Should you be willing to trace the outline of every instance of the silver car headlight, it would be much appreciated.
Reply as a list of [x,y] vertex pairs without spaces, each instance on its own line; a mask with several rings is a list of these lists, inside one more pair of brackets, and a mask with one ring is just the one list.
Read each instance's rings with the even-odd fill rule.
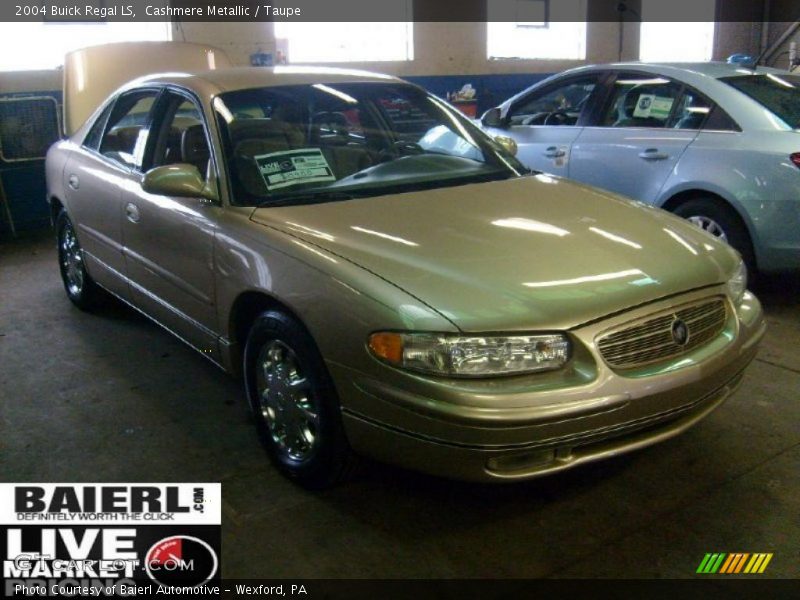
[[570,341],[562,334],[470,336],[453,334],[378,332],[369,336],[368,347],[374,356],[396,367],[439,375],[459,377],[480,377],[522,374],[561,368],[570,358]]
[[740,304],[747,289],[747,270],[743,261],[740,261],[733,275],[726,284],[729,295],[734,304],[738,306]]

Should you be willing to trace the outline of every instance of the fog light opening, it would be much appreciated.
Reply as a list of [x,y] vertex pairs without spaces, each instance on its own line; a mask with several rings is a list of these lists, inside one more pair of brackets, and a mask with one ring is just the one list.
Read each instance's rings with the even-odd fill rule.
[[486,464],[487,470],[500,473],[537,470],[546,468],[557,460],[557,454],[555,449],[549,449],[490,458]]

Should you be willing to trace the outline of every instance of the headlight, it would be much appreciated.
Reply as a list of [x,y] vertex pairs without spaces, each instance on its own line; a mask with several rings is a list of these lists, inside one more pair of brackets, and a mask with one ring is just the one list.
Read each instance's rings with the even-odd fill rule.
[[369,348],[376,357],[392,365],[406,369],[441,375],[460,377],[477,377],[520,374],[557,369],[563,366],[569,358],[570,344],[566,336],[561,334],[490,336],[466,336],[447,334],[379,332],[371,335],[368,341]]
[[728,293],[735,306],[736,305],[740,304],[747,287],[747,270],[743,261],[740,262],[733,276],[727,282]]

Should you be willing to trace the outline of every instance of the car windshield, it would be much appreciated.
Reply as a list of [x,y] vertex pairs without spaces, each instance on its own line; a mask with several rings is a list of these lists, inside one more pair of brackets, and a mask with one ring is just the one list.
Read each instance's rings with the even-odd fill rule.
[[793,129],[800,129],[800,76],[768,73],[764,74],[721,78],[724,82],[747,95],[762,105],[779,118],[789,127]]
[[282,86],[248,89],[221,94],[214,102],[235,202],[240,205],[261,205],[326,201],[456,185],[515,177],[528,172],[515,158],[445,102],[410,84],[370,82]]

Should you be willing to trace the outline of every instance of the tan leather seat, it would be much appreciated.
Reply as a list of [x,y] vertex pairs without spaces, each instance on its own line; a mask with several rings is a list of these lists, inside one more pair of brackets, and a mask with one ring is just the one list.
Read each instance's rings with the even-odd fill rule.
[[197,124],[187,128],[182,134],[181,143],[181,162],[191,164],[197,167],[199,172],[204,176],[207,170],[210,157],[210,153],[204,129],[202,124]]
[[134,152],[141,128],[138,126],[127,126],[125,127],[119,127],[109,132],[104,139],[101,148],[101,153],[114,159],[132,165]]
[[164,153],[164,164],[172,164],[182,162],[181,148],[182,134],[182,130],[174,126],[172,126],[167,137],[165,150]]
[[132,153],[141,128],[137,126],[130,126],[128,127],[121,127],[114,129],[108,133],[103,141],[103,151],[116,152],[123,152]]
[[337,180],[342,179],[369,167],[373,165],[371,158],[363,146],[340,145],[342,146],[323,146],[322,151]]
[[333,172],[337,179],[342,179],[371,166],[373,162],[365,146],[351,144],[346,117],[341,113],[324,111],[315,115],[311,127],[312,146],[320,147]]

